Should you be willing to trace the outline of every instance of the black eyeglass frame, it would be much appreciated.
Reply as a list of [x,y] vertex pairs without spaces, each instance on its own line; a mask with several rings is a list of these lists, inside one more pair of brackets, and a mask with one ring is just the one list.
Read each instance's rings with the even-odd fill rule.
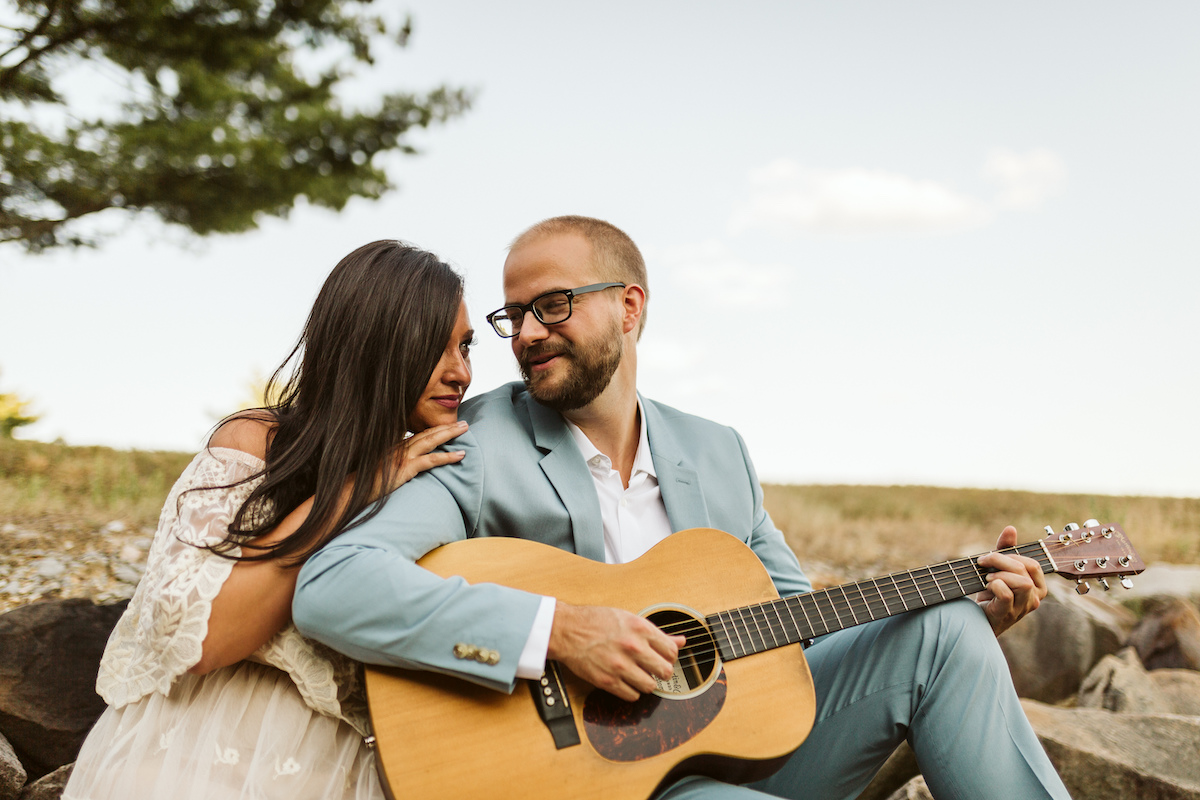
[[[607,282],[587,285],[573,289],[555,290],[540,295],[527,304],[513,304],[507,305],[487,315],[486,319],[497,334],[502,338],[511,338],[518,335],[525,315],[532,311],[539,322],[545,325],[554,325],[567,321],[573,313],[573,300],[576,296],[600,291],[610,288],[625,288],[627,284],[620,282]],[[568,307],[566,316],[553,322],[549,322],[544,319],[536,304],[543,299],[556,294],[566,295]],[[511,309],[516,309],[520,311],[520,317],[508,316],[509,321],[514,323],[512,333],[506,334],[502,332],[496,319],[501,314]]]

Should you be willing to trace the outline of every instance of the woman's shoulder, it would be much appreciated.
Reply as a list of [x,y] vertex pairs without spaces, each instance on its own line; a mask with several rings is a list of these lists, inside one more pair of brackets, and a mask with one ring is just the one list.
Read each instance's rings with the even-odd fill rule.
[[265,460],[268,444],[277,424],[274,415],[263,409],[253,409],[234,414],[221,423],[208,442],[208,448],[222,448],[240,451],[256,457],[261,460]]

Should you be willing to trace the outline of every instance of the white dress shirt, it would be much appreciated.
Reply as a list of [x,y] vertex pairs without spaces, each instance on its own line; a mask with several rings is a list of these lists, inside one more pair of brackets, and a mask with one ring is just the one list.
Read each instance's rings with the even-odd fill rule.
[[[628,488],[624,486],[619,472],[613,469],[611,459],[597,449],[580,428],[568,420],[566,424],[586,462],[596,488],[602,517],[605,548],[605,562],[610,563],[624,563],[636,559],[673,532],[663,503],[646,431],[641,405],[639,400],[639,439]],[[543,597],[530,634],[518,662],[517,678],[539,679],[544,669],[555,605],[555,597]]]

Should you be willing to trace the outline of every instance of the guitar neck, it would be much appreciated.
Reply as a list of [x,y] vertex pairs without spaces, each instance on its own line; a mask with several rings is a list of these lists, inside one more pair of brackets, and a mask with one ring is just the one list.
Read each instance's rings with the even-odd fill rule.
[[[986,586],[986,571],[977,564],[977,556],[950,561],[759,604],[737,608],[710,615],[705,619],[723,659],[730,660],[803,641],[868,622],[955,599],[982,591]],[[1055,564],[1040,541],[998,551],[1034,558],[1046,574],[1055,571]]]

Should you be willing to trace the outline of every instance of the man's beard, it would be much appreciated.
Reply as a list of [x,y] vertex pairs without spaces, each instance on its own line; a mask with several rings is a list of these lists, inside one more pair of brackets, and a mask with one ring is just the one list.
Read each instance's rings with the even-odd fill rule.
[[[592,402],[606,389],[620,363],[622,355],[622,336],[618,320],[609,331],[594,342],[581,345],[562,340],[554,344],[544,343],[527,348],[518,359],[518,365],[528,391],[536,401],[560,412],[578,409]],[[530,368],[532,359],[549,353],[560,354],[566,361],[567,372],[557,386],[549,386],[546,375],[534,375]]]

